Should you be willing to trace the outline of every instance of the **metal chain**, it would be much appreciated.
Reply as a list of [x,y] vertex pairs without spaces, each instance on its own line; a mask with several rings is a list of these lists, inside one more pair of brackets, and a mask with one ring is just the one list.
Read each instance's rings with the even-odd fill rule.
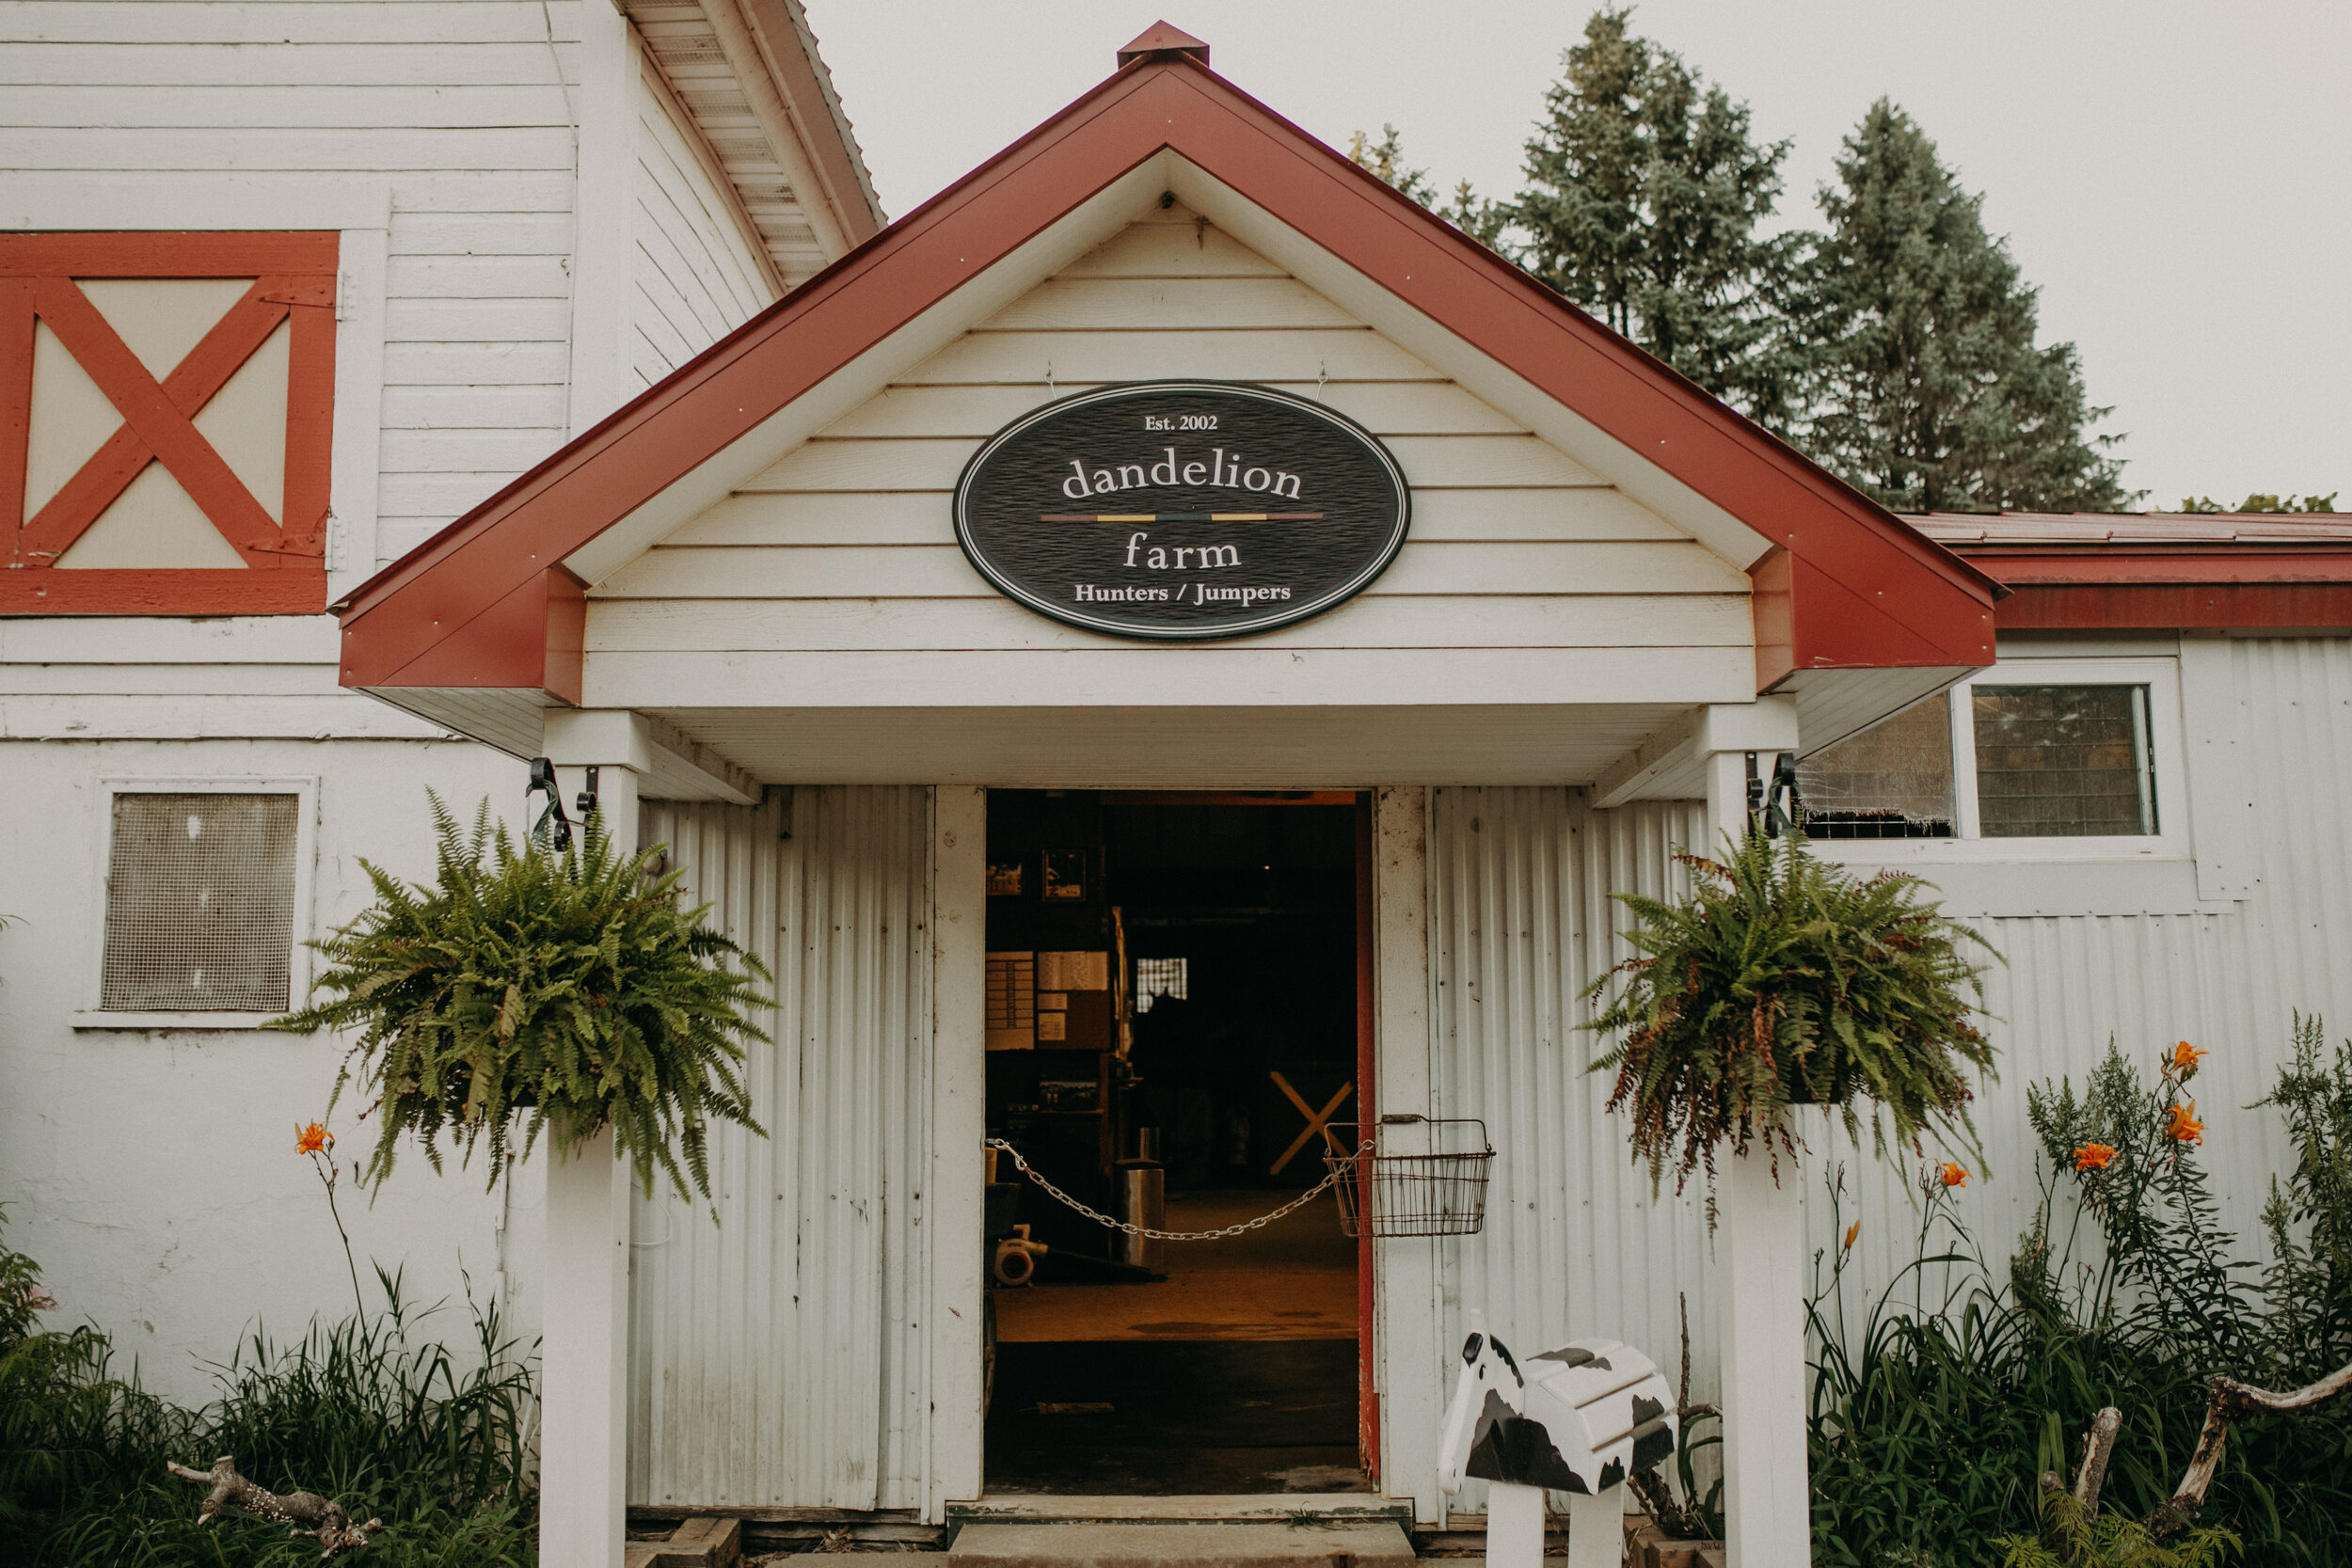
[[1305,1206],[1353,1170],[1357,1162],[1373,1149],[1373,1140],[1363,1140],[1357,1152],[1342,1160],[1318,1185],[1274,1212],[1242,1223],[1214,1230],[1186,1232],[1158,1229],[1117,1220],[1087,1205],[1057,1187],[1030,1166],[1015,1148],[1001,1138],[985,1139],[986,1146],[1009,1154],[1015,1165],[1052,1196],[1082,1215],[1104,1227],[1132,1235],[1163,1240],[1199,1240],[1228,1239],[1258,1229]]

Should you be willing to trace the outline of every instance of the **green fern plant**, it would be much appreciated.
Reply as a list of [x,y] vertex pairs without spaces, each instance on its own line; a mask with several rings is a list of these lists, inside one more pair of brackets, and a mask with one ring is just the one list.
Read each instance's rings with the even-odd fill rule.
[[[739,1072],[744,1043],[770,1038],[752,1020],[770,975],[755,955],[699,923],[705,909],[681,908],[677,871],[655,875],[660,846],[630,857],[617,852],[600,816],[592,813],[577,844],[559,854],[513,839],[484,801],[469,833],[434,795],[437,883],[409,886],[363,860],[377,898],[357,920],[312,945],[332,964],[313,987],[329,997],[272,1023],[282,1031],[356,1030],[335,1086],[336,1099],[355,1078],[382,1113],[365,1180],[378,1183],[391,1173],[401,1138],[413,1132],[437,1172],[445,1137],[466,1164],[485,1146],[492,1185],[512,1160],[527,1156],[543,1132],[569,1150],[609,1127],[648,1195],[659,1168],[684,1199],[708,1195],[707,1126],[716,1117],[762,1134]],[[524,1125],[519,1151],[512,1132],[518,1115]]]
[[2114,1511],[2104,1511],[2092,1520],[2081,1501],[2061,1489],[2043,1492],[2042,1537],[2004,1536],[1996,1543],[2004,1553],[2000,1568],[2217,1568],[2243,1550],[2241,1541],[2231,1530],[2217,1527],[2196,1529],[2175,1541],[2159,1542],[2146,1526]]
[[1981,937],[1923,898],[1918,879],[1888,872],[1865,879],[1808,854],[1800,835],[1770,840],[1754,822],[1719,861],[1683,852],[1676,858],[1694,875],[1692,895],[1674,904],[1626,893],[1613,895],[1638,917],[1628,938],[1637,953],[1586,988],[1588,1001],[1623,987],[1584,1027],[1617,1035],[1616,1045],[1588,1069],[1617,1074],[1608,1108],[1630,1113],[1634,1155],[1648,1162],[1655,1188],[1671,1162],[1680,1188],[1702,1167],[1711,1181],[1720,1147],[1742,1153],[1760,1141],[1774,1159],[1794,1149],[1788,1111],[1798,1102],[1838,1105],[1849,1134],[1860,1140],[1856,1101],[1867,1101],[1874,1149],[1883,1156],[1889,1139],[1916,1150],[1929,1127],[1975,1148],[1969,1069],[1992,1073],[1994,1051],[1973,1019],[1982,1001]]

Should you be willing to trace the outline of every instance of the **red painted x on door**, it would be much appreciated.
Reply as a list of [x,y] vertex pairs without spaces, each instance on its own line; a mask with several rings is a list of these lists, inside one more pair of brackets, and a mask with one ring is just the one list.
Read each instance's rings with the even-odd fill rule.
[[[8,550],[0,580],[0,614],[308,613],[323,609],[332,432],[337,237],[336,233],[143,233],[0,234],[0,526]],[[102,567],[58,570],[56,564],[151,464],[160,464],[242,561],[241,567]],[[278,329],[288,327],[282,520],[273,517],[194,420]],[[121,423],[54,494],[26,516],[26,481],[31,456],[37,325],[43,325],[108,402]],[[159,381],[76,281],[95,278],[241,278],[250,285]]]

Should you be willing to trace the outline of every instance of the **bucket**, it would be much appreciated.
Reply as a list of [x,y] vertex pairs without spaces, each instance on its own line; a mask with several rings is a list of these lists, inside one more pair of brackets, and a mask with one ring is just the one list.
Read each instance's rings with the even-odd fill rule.
[[[1126,1222],[1155,1229],[1166,1228],[1165,1168],[1151,1161],[1119,1161],[1116,1169],[1120,1217]],[[1159,1275],[1166,1274],[1166,1243],[1162,1240],[1120,1232],[1117,1241],[1117,1260]]]

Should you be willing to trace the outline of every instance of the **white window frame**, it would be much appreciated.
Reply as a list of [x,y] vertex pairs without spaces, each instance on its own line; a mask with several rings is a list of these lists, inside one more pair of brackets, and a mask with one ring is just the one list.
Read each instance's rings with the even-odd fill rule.
[[[2178,658],[2171,657],[2075,658],[2058,657],[2009,659],[1949,689],[1955,838],[1812,840],[1809,847],[1822,859],[1842,863],[1895,865],[1996,863],[2111,863],[2185,862],[2191,858],[2188,780],[2185,755]],[[2001,686],[2144,686],[2148,695],[2149,743],[2158,830],[2155,834],[1985,838],[1979,833],[1972,695],[1977,689]]]
[[131,1011],[104,1009],[102,1005],[116,796],[129,794],[291,794],[296,796],[295,880],[290,923],[289,1007],[301,1007],[310,993],[311,952],[307,943],[312,934],[320,780],[317,776],[109,776],[97,781],[101,804],[94,874],[94,923],[84,986],[87,1006],[74,1012],[70,1022],[74,1029],[205,1031],[250,1031],[285,1014],[278,1012],[187,1011]]

